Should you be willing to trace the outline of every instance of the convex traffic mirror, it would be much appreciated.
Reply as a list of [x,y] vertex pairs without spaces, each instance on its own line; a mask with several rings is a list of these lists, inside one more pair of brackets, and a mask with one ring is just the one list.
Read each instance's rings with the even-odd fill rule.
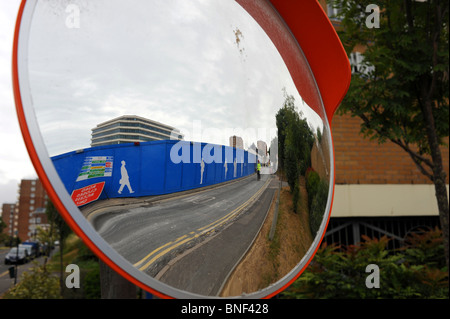
[[[106,264],[139,287],[163,297],[269,297],[284,289],[298,277],[311,260],[323,237],[330,214],[334,185],[334,166],[330,119],[347,89],[350,75],[348,61],[337,36],[317,1],[221,1],[182,0],[158,1],[139,0],[67,1],[27,0],[22,3],[18,17],[14,44],[13,79],[19,121],[31,159],[52,201],[70,226]],[[300,238],[290,266],[281,273],[244,273],[249,277],[264,276],[257,287],[235,287],[236,273],[250,258],[255,264],[262,263],[253,249],[257,240],[270,241],[270,236],[258,236],[270,225],[275,227],[280,204],[286,209],[286,200],[295,197],[296,192],[301,199],[294,211],[305,216],[292,231]],[[307,179],[314,174],[318,187],[307,189]]]

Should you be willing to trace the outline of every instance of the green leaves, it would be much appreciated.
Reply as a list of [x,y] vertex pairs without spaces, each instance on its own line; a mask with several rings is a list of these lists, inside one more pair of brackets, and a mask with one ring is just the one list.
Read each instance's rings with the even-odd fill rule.
[[[384,237],[372,239],[365,236],[360,244],[344,247],[333,245],[329,246],[324,243],[318,250],[313,260],[306,270],[292,286],[282,293],[281,298],[313,298],[318,299],[322,298],[331,299],[341,298],[350,299],[379,298],[448,298],[448,273],[445,264],[442,241],[442,235],[440,229],[434,229],[423,233],[412,235],[403,249],[395,251],[387,251],[388,238]],[[365,281],[368,275],[365,271],[368,264],[376,264],[380,270],[380,288],[366,288]]]
[[40,266],[35,261],[35,264],[31,270],[23,273],[20,283],[15,286],[6,293],[2,298],[9,299],[60,299],[59,289],[60,290],[58,278],[49,273],[45,268]]
[[365,121],[361,131],[365,136],[383,142],[387,140],[400,140],[407,144],[418,144],[423,154],[430,154],[430,148],[425,146],[428,142],[425,120],[422,115],[421,103],[428,99],[433,100],[436,106],[433,110],[438,135],[441,140],[449,134],[448,123],[448,103],[448,70],[449,52],[448,31],[448,2],[389,1],[379,2],[380,8],[381,25],[379,29],[368,29],[364,23],[364,8],[370,1],[359,1],[337,0],[333,4],[340,10],[341,24],[338,33],[349,55],[357,49],[366,48],[362,51],[365,66],[373,66],[374,70],[363,76],[359,74],[353,74],[350,88],[340,107],[340,113],[350,112],[354,115],[360,117]]
[[[293,195],[293,204],[294,210],[297,214],[298,204],[300,202],[299,181],[300,175],[305,175],[307,169],[311,164],[311,151],[314,141],[314,134],[306,119],[302,118],[302,114],[297,111],[295,104],[295,100],[292,95],[288,95],[284,88],[285,102],[276,115],[276,122],[278,133],[278,144],[279,166],[284,173]],[[316,132],[320,133],[319,128]]]
[[298,112],[295,106],[295,100],[293,96],[284,91],[285,99],[284,106],[276,113],[276,122],[278,133],[278,145],[279,163],[281,168],[285,173],[292,193],[297,182],[300,174],[304,175],[311,162],[310,154],[314,141],[314,135],[306,119],[302,118],[301,113]]

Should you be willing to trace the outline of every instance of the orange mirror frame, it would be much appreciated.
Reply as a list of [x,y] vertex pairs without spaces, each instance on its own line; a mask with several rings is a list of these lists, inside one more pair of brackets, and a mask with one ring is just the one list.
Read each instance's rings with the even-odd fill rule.
[[[335,30],[323,9],[317,0],[288,1],[284,0],[271,0],[267,1],[253,0],[236,0],[261,26],[273,42],[284,60],[299,91],[306,102],[316,111],[319,107],[313,96],[312,90],[314,89],[320,92],[327,119],[330,124],[334,113],[349,88],[351,75],[350,63]],[[38,176],[55,206],[70,227],[98,257],[112,269],[137,286],[162,298],[172,298],[141,282],[115,264],[82,230],[63,204],[49,179],[37,153],[26,119],[21,96],[19,81],[18,56],[20,27],[25,6],[27,0],[23,0],[19,9],[14,36],[12,66],[12,77],[17,116],[27,150]],[[315,83],[308,83],[317,87],[309,89],[304,80],[304,74],[297,68],[295,63],[299,45],[315,78]],[[274,19],[267,13],[270,6],[278,12],[279,16],[291,32],[291,36],[287,36],[284,31],[273,24]],[[284,290],[298,278],[311,261],[316,251],[314,251],[309,260],[287,284],[267,295],[263,298],[270,298]],[[334,196],[334,179],[332,185]]]

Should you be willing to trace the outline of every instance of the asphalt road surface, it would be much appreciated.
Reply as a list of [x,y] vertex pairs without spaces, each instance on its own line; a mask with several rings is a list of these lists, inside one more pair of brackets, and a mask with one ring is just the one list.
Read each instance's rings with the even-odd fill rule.
[[0,251],[0,296],[4,293],[11,287],[14,282],[14,279],[10,279],[9,274],[8,268],[12,266],[13,265],[5,265],[4,262],[6,254],[9,252],[9,248],[1,248]]
[[105,209],[101,209],[89,215],[89,219],[97,231],[115,250],[139,269],[154,277],[175,257],[225,229],[249,209],[258,199],[274,177],[270,175],[261,175],[261,180],[257,181],[256,175],[248,177],[217,187],[205,189],[192,193],[174,196],[160,200],[152,200]]
[[219,296],[228,278],[251,246],[265,220],[271,204],[274,199],[279,184],[278,180],[273,180],[258,199],[249,207],[247,211],[239,216],[236,220],[223,230],[203,242],[170,262],[163,270],[159,272],[156,278],[161,281],[175,288],[197,294],[207,296]]

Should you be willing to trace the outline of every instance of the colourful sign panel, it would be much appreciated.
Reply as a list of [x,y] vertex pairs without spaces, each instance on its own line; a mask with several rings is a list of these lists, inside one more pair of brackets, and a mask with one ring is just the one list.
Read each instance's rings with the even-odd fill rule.
[[73,191],[71,197],[74,202],[77,206],[81,206],[97,200],[100,196],[103,190],[105,183],[106,182],[99,182],[101,183],[96,183]]
[[87,158],[86,156],[81,169],[76,181],[80,181],[98,177],[112,177],[113,160],[113,156],[88,156]]

